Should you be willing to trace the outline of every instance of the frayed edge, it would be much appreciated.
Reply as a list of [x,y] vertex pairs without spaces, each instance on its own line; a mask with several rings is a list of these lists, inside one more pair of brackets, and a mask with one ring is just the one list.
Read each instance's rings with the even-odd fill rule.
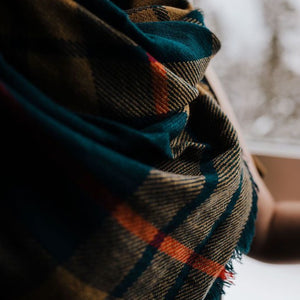
[[233,261],[237,261],[241,263],[243,255],[249,253],[254,236],[255,232],[255,223],[257,215],[257,208],[258,192],[259,190],[249,170],[248,166],[245,161],[246,167],[249,173],[252,186],[252,205],[248,220],[245,226],[239,241],[230,259],[226,265],[225,264],[224,276],[217,278],[214,282],[205,299],[206,300],[220,300],[221,295],[225,294],[224,288],[227,288],[234,285],[234,280],[236,273],[233,266]]

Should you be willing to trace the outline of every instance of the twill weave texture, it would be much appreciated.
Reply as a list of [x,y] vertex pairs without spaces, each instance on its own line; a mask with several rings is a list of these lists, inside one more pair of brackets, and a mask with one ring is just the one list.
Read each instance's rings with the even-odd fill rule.
[[0,197],[0,263],[1,299],[60,299],[69,300],[158,299],[219,299],[225,285],[230,283],[234,273],[230,260],[248,251],[253,236],[256,211],[256,188],[243,157],[236,131],[216,100],[205,79],[205,72],[210,60],[220,48],[220,43],[213,33],[205,26],[202,12],[183,0],[135,0],[129,1],[87,0],[12,0],[0,2],[0,127],[3,153],[1,157],[2,175]]

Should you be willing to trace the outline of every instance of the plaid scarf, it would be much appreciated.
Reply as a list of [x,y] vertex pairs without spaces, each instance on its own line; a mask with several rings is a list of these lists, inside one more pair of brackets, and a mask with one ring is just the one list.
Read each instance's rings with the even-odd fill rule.
[[231,259],[248,251],[254,231],[254,222],[256,211],[256,187],[243,159],[236,132],[205,83],[204,73],[211,58],[219,48],[219,40],[204,26],[202,11],[194,10],[185,0],[138,0],[113,2],[106,0],[11,0],[0,2],[0,102],[2,151],[1,162],[3,176],[0,197],[1,204],[0,259],[1,299],[8,299],[207,299],[218,299],[225,284],[230,284],[233,273]]

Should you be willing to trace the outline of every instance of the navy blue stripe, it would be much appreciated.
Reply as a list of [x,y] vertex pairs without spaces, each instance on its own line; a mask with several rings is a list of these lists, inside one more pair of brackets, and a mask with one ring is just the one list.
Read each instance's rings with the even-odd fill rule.
[[[208,174],[204,177],[206,178],[205,184],[201,193],[195,200],[188,204],[180,210],[173,218],[161,231],[167,235],[173,231],[184,222],[191,213],[194,210],[203,202],[208,199],[215,189],[217,185],[218,181],[218,175],[211,161],[210,161],[201,166],[201,170],[203,174]],[[154,238],[154,239],[146,248],[141,258],[124,278],[122,282],[112,291],[111,295],[115,297],[123,297],[124,293],[128,290],[147,268],[151,263],[154,256],[164,239],[159,235]],[[155,244],[155,248],[152,246]],[[158,243],[158,239],[160,240]]]
[[169,290],[165,297],[165,299],[174,299],[174,298],[177,294],[183,285],[190,271],[190,270],[194,268],[192,266],[197,256],[194,253],[200,254],[201,251],[213,234],[215,230],[219,225],[222,222],[229,216],[235,205],[240,196],[243,182],[243,172],[241,175],[239,186],[233,195],[228,205],[226,210],[221,216],[215,223],[212,228],[211,232],[209,234],[194,250],[194,252],[188,260],[188,264],[185,264],[185,265],[180,273],[177,278],[174,284]]

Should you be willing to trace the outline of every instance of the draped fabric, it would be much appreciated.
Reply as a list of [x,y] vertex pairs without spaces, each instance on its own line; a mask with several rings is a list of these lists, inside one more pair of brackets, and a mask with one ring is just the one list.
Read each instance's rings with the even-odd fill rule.
[[219,40],[205,27],[202,11],[193,9],[185,0],[121,0],[113,2],[106,0],[12,0],[0,2],[0,67],[1,163],[2,175],[0,197],[0,263],[1,299],[98,299],[218,299],[225,285],[229,285],[234,273],[230,260],[248,251],[254,232],[254,221],[256,213],[256,188],[243,157],[235,129],[220,107],[206,84],[204,74],[210,60],[220,48]]

